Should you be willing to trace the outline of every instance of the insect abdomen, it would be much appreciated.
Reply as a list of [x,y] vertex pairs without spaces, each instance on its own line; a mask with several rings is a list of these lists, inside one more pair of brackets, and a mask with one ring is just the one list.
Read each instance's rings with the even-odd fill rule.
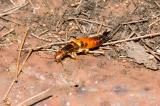
[[97,47],[101,45],[101,41],[99,39],[91,38],[80,38],[79,41],[81,45],[81,48],[90,49]]

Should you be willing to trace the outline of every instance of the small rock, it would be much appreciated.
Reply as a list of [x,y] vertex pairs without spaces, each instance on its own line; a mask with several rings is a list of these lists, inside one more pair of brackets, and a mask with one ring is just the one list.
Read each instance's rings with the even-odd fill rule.
[[157,60],[152,55],[147,53],[144,47],[138,43],[131,41],[132,42],[127,42],[124,49],[125,49],[126,52],[128,57],[132,58],[133,60],[134,58],[134,61],[140,64],[144,64],[146,68],[151,68],[149,69],[157,70],[158,68]]

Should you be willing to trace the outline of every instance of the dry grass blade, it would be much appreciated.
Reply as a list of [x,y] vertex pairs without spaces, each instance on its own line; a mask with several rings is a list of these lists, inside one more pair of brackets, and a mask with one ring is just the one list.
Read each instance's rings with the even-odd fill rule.
[[84,34],[84,31],[83,30],[79,24],[78,20],[76,18],[75,21],[80,31]]
[[13,7],[4,11],[3,13],[0,13],[0,17],[10,14],[11,14],[16,11],[25,6],[29,3],[27,1],[26,3],[16,6]]
[[36,51],[41,49],[48,48],[54,45],[62,45],[67,43],[71,41],[66,41],[68,42],[55,42],[47,44],[33,48],[29,48],[21,49],[18,50],[26,51],[31,50]]
[[160,4],[156,1],[153,2],[160,8]]
[[52,42],[52,40],[43,38],[42,37],[38,37],[48,32],[50,30],[46,30],[41,33],[37,35],[36,35],[33,33],[31,33],[31,37],[32,36],[40,40],[42,40],[48,42]]
[[[20,61],[19,63],[21,54],[22,51],[19,51],[18,55],[17,64],[17,70],[16,75],[9,87],[7,91],[4,96],[3,101],[6,102],[7,97],[11,90],[15,82],[16,82],[19,75],[25,63],[29,57],[31,55],[32,51],[30,51],[23,62],[21,67],[19,68]],[[21,44],[20,49],[22,49],[26,38],[27,37],[28,29],[28,27],[25,34],[25,35]]]
[[160,20],[160,19],[158,19],[154,21],[150,24],[149,23],[149,27],[150,27],[159,22]]
[[13,86],[16,81],[15,78],[11,83],[3,98],[3,102],[6,103],[7,101],[8,94],[9,94]]
[[136,20],[127,22],[123,22],[122,25],[131,24],[137,23],[144,22],[148,21],[150,19],[142,19],[140,20]]
[[[141,41],[143,45],[147,51],[148,52],[154,56],[158,61],[160,61],[160,57],[158,55],[157,57],[157,53],[156,55],[153,50],[151,48],[145,41],[145,40],[141,38]],[[139,37],[140,37],[140,34],[134,31],[134,27],[133,29],[132,26],[128,25],[131,30]]]
[[13,20],[14,19],[10,19],[5,17],[0,17],[0,19],[1,19],[8,22],[8,21],[12,23],[18,24],[19,25],[24,26],[24,24]]
[[28,59],[32,53],[34,51],[30,50],[23,62],[17,73],[16,77],[18,78],[21,72],[23,67]]
[[[102,22],[90,20],[82,18],[74,18],[70,17],[70,18],[67,19],[70,20],[75,20],[75,19],[87,22],[96,24],[101,25],[101,24]],[[103,22],[102,26],[104,26],[110,28],[112,27],[109,27],[107,24],[106,26]]]
[[14,28],[13,28],[7,32],[0,37],[0,38],[4,37],[14,31]]
[[[28,32],[29,28],[28,27],[25,33],[25,35],[22,42],[21,41],[20,49],[22,49],[24,45]],[[20,50],[18,54],[17,63],[17,76],[18,74],[20,61],[20,58],[22,51]]]
[[102,45],[111,45],[119,43],[126,42],[134,40],[137,40],[142,38],[146,38],[158,36],[160,35],[160,31],[159,33],[148,34],[141,36],[130,38],[116,41],[105,43]]
[[71,86],[63,85],[65,86],[55,87],[51,87],[33,96],[23,101],[16,106],[28,106],[35,105],[35,104],[40,102],[46,99],[47,99],[52,96],[58,91],[65,90],[65,89],[70,87]]
[[[52,89],[53,88],[48,88],[47,90],[43,91],[38,94],[31,97],[18,104],[17,106],[30,105],[35,104],[33,103],[36,102],[35,103],[48,97],[52,96],[52,94],[50,93]],[[34,102],[33,102],[34,99],[36,99]]]

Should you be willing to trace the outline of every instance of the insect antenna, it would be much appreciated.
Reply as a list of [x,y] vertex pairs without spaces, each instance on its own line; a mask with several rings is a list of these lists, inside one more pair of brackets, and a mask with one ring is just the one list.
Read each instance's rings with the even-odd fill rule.
[[107,31],[103,32],[101,36],[100,37],[100,38],[102,42],[102,43],[106,43],[108,41],[112,38],[111,32],[110,31]]

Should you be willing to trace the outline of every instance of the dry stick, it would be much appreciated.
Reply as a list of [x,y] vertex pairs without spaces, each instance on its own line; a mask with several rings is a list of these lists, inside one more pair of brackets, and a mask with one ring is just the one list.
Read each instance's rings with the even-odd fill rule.
[[158,19],[154,21],[150,24],[149,23],[149,27],[150,27],[160,21],[160,19]]
[[[86,21],[87,22],[96,24],[101,25],[101,22],[90,20],[82,18],[74,18],[71,17],[67,19],[69,20],[73,20],[78,19],[76,20]],[[102,24],[103,26],[111,28],[108,26],[108,25]]]
[[27,0],[30,4],[32,7],[33,8],[35,8],[31,0]]
[[47,28],[46,30],[37,35],[37,36],[41,36],[49,31]]
[[121,24],[119,25],[118,26],[115,30],[111,35],[112,38],[117,32],[118,32],[122,25]]
[[84,0],[80,0],[80,2],[79,2],[77,7],[76,10],[78,10],[82,4],[82,1]]
[[14,31],[14,28],[11,29],[0,37],[0,38],[4,37]]
[[84,32],[79,24],[78,20],[76,18],[75,21],[78,27],[83,34],[84,34]]
[[32,54],[33,50],[30,50],[22,64],[20,68],[19,69],[18,73],[17,74],[17,78],[18,78],[21,72],[23,67],[30,56]]
[[[18,54],[17,63],[17,73],[16,71],[17,74],[15,75],[18,75],[19,68],[20,62],[20,58],[22,51],[20,50]],[[22,49],[24,45],[28,32],[29,28],[27,28],[25,34],[23,38],[23,41],[21,42],[20,49]]]
[[16,11],[25,6],[29,3],[27,2],[21,5],[15,6],[13,8],[5,10],[3,13],[0,13],[0,17],[10,14],[11,14]]
[[[4,96],[3,101],[5,102],[7,97],[11,90],[15,82],[16,82],[19,75],[19,70],[22,70],[22,68],[25,63],[32,52],[29,52],[28,55],[27,55],[25,60],[22,65],[20,69],[19,68],[19,63],[21,52],[20,50],[19,52],[17,62],[17,72],[16,76],[10,85],[7,91]],[[20,49],[22,49],[27,35],[28,29],[27,29],[26,33],[21,44]]]
[[[141,40],[143,44],[143,45],[147,51],[148,52],[154,56],[154,57],[160,61],[160,57],[156,55],[149,45],[145,42],[145,40],[141,38]],[[131,30],[135,32],[136,35],[139,36],[140,36],[140,34],[134,31],[135,30],[129,25],[128,25]]]
[[35,51],[41,49],[53,46],[54,45],[62,45],[67,43],[71,41],[66,41],[68,42],[55,42],[44,45],[33,48],[29,48],[21,49],[18,50],[26,51],[31,50]]
[[143,38],[154,37],[160,35],[160,31],[159,33],[148,34],[141,36],[131,38],[125,39],[120,40],[106,43],[102,44],[104,45],[111,45],[115,44],[129,41],[136,40]]
[[156,5],[160,8],[160,4],[156,1],[154,1]]
[[97,31],[97,34],[100,33],[100,32],[102,28],[104,19],[103,20],[100,25]]
[[146,48],[147,52],[148,52],[154,56],[158,61],[160,61],[160,57],[150,48],[149,48],[147,44],[144,43],[144,47]]
[[156,52],[153,53],[160,56],[160,53]]
[[16,81],[17,80],[13,80],[10,85],[8,89],[3,98],[3,102],[6,103],[7,101],[8,94],[9,94],[13,86]]
[[137,23],[144,22],[148,21],[150,19],[142,19],[140,20],[136,20],[127,22],[123,22],[122,25],[131,24]]
[[59,27],[63,24],[62,21],[64,16],[66,12],[66,8],[60,17],[57,23],[56,24],[56,28],[55,26],[56,30],[57,32],[58,27]]
[[35,95],[23,101],[16,106],[29,106],[35,104],[48,98],[54,95],[52,94],[55,93],[58,89],[58,91],[63,90],[64,90],[69,87],[71,86],[65,85],[63,86],[61,86],[56,88],[53,86]]
[[0,17],[0,19],[14,23],[19,25],[24,26],[24,24],[11,20],[13,19],[9,19],[2,17]]
[[17,80],[17,79],[19,76],[23,67],[28,59],[32,52],[32,50],[30,50],[25,59],[21,67],[22,68],[19,68],[18,74],[16,76],[13,80],[8,89],[4,96],[3,101],[6,102],[7,97],[11,90],[14,84]]
[[69,6],[74,7],[75,7],[79,5],[79,2],[75,3],[73,3]]
[[50,30],[46,30],[41,33],[37,35],[36,35],[33,33],[30,35],[38,39],[48,42],[52,42],[52,40],[48,39],[47,39],[40,37],[39,36],[44,34],[48,32]]
[[[50,93],[52,89],[50,88],[48,88],[48,89],[41,92],[25,100],[17,105],[17,106],[30,105],[34,104],[33,100],[36,99],[35,102],[35,103],[48,97],[52,96],[52,94]],[[30,104],[30,102],[31,102],[31,103]]]
[[135,31],[132,31],[128,37],[129,38],[131,38],[135,33]]

